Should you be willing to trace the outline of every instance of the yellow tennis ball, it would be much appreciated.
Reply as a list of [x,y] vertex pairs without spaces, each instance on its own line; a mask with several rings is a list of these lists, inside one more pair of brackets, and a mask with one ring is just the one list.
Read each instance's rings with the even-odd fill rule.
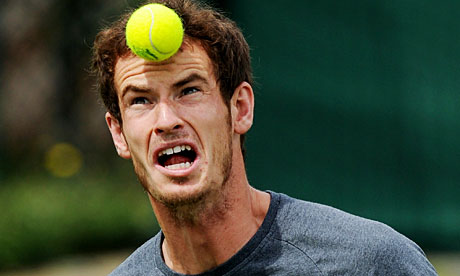
[[176,53],[182,44],[184,32],[181,19],[175,11],[161,4],[148,4],[137,9],[130,17],[126,25],[126,39],[128,47],[138,56],[147,60],[160,61],[167,59]]

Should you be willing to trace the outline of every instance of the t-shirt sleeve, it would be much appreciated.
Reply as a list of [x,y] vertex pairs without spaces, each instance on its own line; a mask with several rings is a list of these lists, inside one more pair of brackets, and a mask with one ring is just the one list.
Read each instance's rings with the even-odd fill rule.
[[371,275],[418,275],[422,276],[429,275],[437,275],[435,270],[420,247],[409,239],[398,233],[394,232],[394,234],[389,236],[385,239],[381,239],[380,241],[374,249],[374,263],[375,271]]

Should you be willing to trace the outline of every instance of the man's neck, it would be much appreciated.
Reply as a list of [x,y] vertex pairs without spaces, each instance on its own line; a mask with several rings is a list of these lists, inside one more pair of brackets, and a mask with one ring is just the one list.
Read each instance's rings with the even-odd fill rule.
[[248,242],[260,227],[267,213],[270,201],[270,194],[253,189],[245,179],[244,183],[230,186],[225,199],[227,203],[225,213],[217,209],[211,210],[206,210],[206,215],[201,216],[196,222],[180,224],[169,216],[165,206],[152,200],[152,205],[165,237],[162,247],[165,262],[172,270],[185,274],[198,274],[216,267],[229,259]]

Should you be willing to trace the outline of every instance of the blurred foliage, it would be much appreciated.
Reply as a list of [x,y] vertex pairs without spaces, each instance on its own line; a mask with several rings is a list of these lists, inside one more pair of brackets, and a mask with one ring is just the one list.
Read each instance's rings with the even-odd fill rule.
[[[10,268],[27,264],[34,264],[58,256],[79,252],[101,251],[111,249],[130,247],[140,244],[156,233],[159,229],[151,209],[147,196],[142,190],[134,177],[121,176],[112,172],[94,175],[80,175],[67,179],[60,179],[44,175],[29,175],[8,179],[6,185],[0,186],[0,209],[2,213],[0,217],[0,269]],[[126,170],[131,168],[122,168]]]

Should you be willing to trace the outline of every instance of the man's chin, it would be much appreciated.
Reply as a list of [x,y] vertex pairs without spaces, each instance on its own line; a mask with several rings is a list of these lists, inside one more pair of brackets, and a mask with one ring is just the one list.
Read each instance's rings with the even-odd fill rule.
[[165,192],[167,191],[159,192],[155,192],[151,193],[152,197],[157,201],[169,208],[175,208],[187,206],[191,207],[195,205],[199,204],[206,199],[210,191],[203,189],[191,189],[191,187],[180,187],[183,189],[175,189],[175,191]]
[[165,193],[164,191],[160,193],[156,192],[149,192],[152,200],[166,207],[171,217],[179,224],[186,224],[193,225],[199,223],[206,214],[211,213],[216,210],[216,204],[219,200],[218,190],[208,187],[208,189],[180,191],[181,192],[176,191],[171,193]]

